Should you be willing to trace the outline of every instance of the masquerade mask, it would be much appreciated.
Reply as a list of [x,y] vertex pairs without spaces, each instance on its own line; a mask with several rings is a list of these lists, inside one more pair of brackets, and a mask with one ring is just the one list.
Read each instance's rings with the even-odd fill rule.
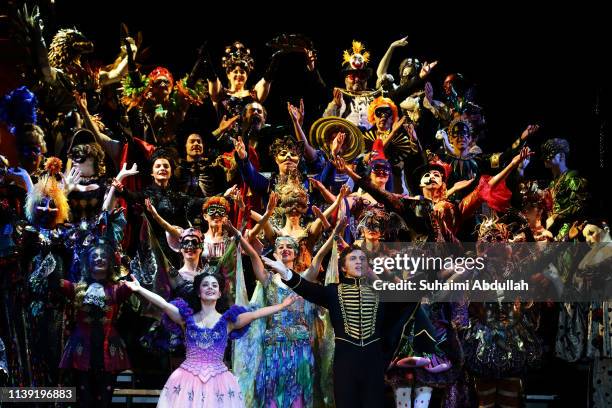
[[226,211],[225,207],[217,205],[211,204],[206,210],[206,214],[210,216],[211,217],[223,217],[227,215],[227,211]]
[[278,151],[277,159],[278,158],[280,162],[283,162],[289,160],[295,162],[297,162],[299,159],[297,152],[291,150],[285,149]]
[[384,106],[382,107],[380,107],[375,110],[375,116],[379,118],[383,117],[384,116],[388,118],[392,116],[393,114],[392,108]]
[[378,176],[386,176],[390,174],[390,169],[388,165],[380,163],[373,165],[372,172],[373,172]]
[[202,248],[202,244],[201,240],[195,237],[185,237],[180,243],[180,248],[183,250],[195,250],[197,249]]

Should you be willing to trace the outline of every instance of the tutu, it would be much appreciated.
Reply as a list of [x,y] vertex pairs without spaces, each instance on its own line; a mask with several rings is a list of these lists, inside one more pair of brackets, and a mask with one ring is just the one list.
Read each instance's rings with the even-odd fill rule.
[[186,358],[179,368],[172,373],[163,388],[157,406],[162,407],[200,408],[211,407],[245,407],[242,394],[236,378],[228,369],[223,362],[223,356],[228,339],[236,339],[245,334],[248,329],[248,325],[238,330],[227,333],[227,322],[235,322],[239,314],[246,312],[245,308],[235,305],[223,314],[213,328],[198,327],[193,320],[193,312],[184,300],[179,298],[171,303],[176,305],[185,322],[186,331],[185,336]]
[[201,376],[195,374],[183,368],[179,367],[171,375],[164,386],[159,399],[157,407],[162,408],[167,408],[178,407],[185,408],[196,407],[200,408],[237,407],[245,407],[242,395],[236,379],[232,373],[225,368],[224,371],[211,376],[204,382]]

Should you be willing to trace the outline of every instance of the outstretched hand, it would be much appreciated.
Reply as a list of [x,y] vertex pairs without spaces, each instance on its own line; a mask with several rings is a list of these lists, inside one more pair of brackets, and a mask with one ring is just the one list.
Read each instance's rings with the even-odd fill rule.
[[536,153],[531,151],[530,151],[529,147],[527,146],[526,146],[521,149],[521,150],[519,154],[515,156],[512,160],[512,164],[514,165],[518,165],[526,159],[534,155]]
[[223,227],[234,236],[238,238],[242,237],[242,233],[236,228],[234,226],[231,221],[227,218],[226,218],[223,223]]
[[146,198],[145,201],[145,206],[147,210],[148,211],[154,216],[158,216],[158,213],[156,209],[151,202],[149,198]]
[[426,62],[423,65],[419,74],[419,78],[423,79],[429,75],[431,71],[438,63],[438,61],[435,61],[430,63]]
[[522,133],[520,138],[522,139],[520,140],[525,140],[532,135],[538,131],[540,127],[539,125],[529,125]]
[[68,194],[73,191],[84,192],[95,190],[99,188],[98,184],[81,185],[79,184],[82,179],[82,175],[80,169],[74,165],[67,174],[62,174],[61,176],[64,182],[66,194]]
[[298,295],[294,294],[291,295],[286,297],[281,303],[284,309],[288,307],[294,303],[300,298]]
[[266,213],[268,214],[272,214],[277,206],[279,197],[277,192],[272,192],[269,197],[266,209]]
[[228,119],[226,115],[224,115],[219,124],[218,127],[219,132],[222,134],[224,133],[235,126],[235,124],[240,117],[240,115],[236,115]]
[[124,163],[121,170],[119,172],[116,177],[117,180],[121,182],[121,181],[127,177],[135,175],[139,173],[136,163],[134,163],[130,169],[127,169],[127,163]]
[[331,225],[325,216],[319,208],[315,205],[311,206],[313,213],[317,218],[321,220],[324,231],[331,227]]
[[[265,265],[273,271],[280,274],[283,279],[288,279],[290,276],[289,272],[291,271],[286,267],[282,261],[278,259],[274,260],[270,259],[266,257],[262,256],[261,258]],[[275,257],[278,258],[278,257],[275,253]]]
[[129,280],[126,279],[124,282],[126,286],[134,292],[139,292],[142,287],[141,286],[139,282],[134,276],[135,275],[129,274],[131,275],[128,275]]
[[288,110],[290,116],[293,121],[298,123],[301,127],[303,125],[304,115],[304,104],[303,99],[300,99],[300,103],[299,107],[297,107],[293,105],[289,102],[287,102],[287,106]]
[[247,153],[245,145],[243,140],[241,136],[237,136],[239,137],[234,141],[234,144],[235,150],[238,156],[241,160],[245,160],[247,157]]

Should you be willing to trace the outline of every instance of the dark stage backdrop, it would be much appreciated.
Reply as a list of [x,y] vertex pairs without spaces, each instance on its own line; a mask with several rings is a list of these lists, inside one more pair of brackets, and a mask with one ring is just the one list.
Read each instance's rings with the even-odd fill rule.
[[[540,123],[543,129],[530,142],[535,148],[548,137],[566,137],[572,145],[570,166],[579,169],[595,184],[606,185],[609,174],[609,131],[601,128],[603,121],[609,121],[609,85],[605,74],[611,45],[604,37],[603,10],[585,6],[579,11],[576,4],[537,9],[532,4],[500,3],[495,8],[469,7],[451,9],[439,3],[426,9],[413,8],[413,2],[289,2],[131,1],[74,1],[56,0],[52,8],[48,1],[41,4],[47,25],[45,34],[49,40],[57,28],[75,26],[96,43],[94,57],[105,63],[111,62],[119,48],[119,22],[125,22],[132,33],[143,31],[144,45],[152,47],[151,57],[146,62],[152,68],[158,65],[167,66],[177,78],[189,71],[195,58],[197,47],[206,41],[217,70],[221,75],[220,60],[225,46],[238,39],[251,49],[257,66],[249,79],[252,84],[261,77],[272,51],[265,43],[279,33],[303,33],[313,40],[318,50],[320,71],[329,88],[324,98],[310,86],[302,57],[290,56],[281,61],[279,76],[266,103],[270,123],[287,122],[286,101],[298,102],[300,96],[304,97],[310,122],[317,118],[313,115],[331,99],[331,87],[344,84],[340,72],[342,51],[350,48],[352,38],[363,41],[372,56],[373,70],[391,42],[408,34],[409,46],[396,51],[389,70],[397,78],[398,63],[407,56],[440,61],[430,79],[440,96],[442,79],[449,72],[461,72],[477,84],[478,100],[485,108],[488,124],[488,136],[481,146],[486,150],[505,149],[528,123]],[[539,160],[532,160],[529,171],[539,178],[549,177]],[[599,198],[605,198],[603,188],[592,188]]]

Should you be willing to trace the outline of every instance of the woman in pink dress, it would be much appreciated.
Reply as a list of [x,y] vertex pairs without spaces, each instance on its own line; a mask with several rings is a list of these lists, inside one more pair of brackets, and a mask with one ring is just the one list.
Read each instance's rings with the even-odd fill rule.
[[222,278],[215,274],[203,273],[195,277],[192,307],[184,300],[179,298],[169,303],[160,296],[142,287],[134,278],[126,283],[133,291],[139,294],[164,311],[168,318],[183,329],[185,334],[186,358],[179,368],[172,373],[162,390],[157,407],[245,407],[240,388],[235,377],[224,364],[223,358],[228,338],[232,340],[239,338],[247,332],[248,326],[253,320],[271,315],[288,307],[296,300],[294,296],[287,298],[280,304],[249,311],[243,307],[235,305],[221,315],[216,309],[217,301],[221,296]]

